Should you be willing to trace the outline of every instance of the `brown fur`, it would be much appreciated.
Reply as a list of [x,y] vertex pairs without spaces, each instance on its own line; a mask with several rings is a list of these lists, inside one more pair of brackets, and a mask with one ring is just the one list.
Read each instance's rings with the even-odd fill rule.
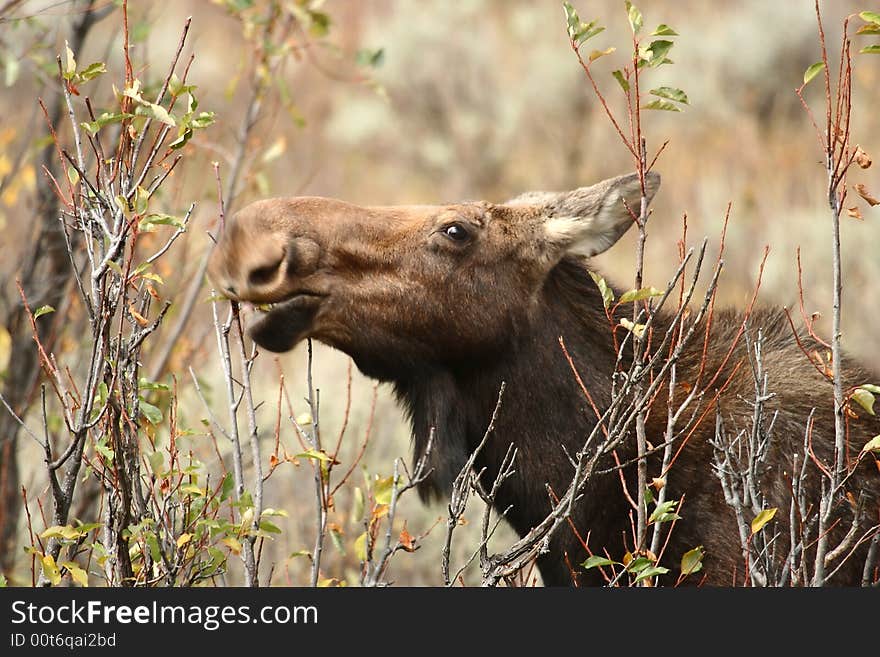
[[[444,494],[485,431],[503,381],[507,386],[494,434],[476,464],[491,482],[511,441],[518,448],[516,475],[503,485],[496,507],[512,506],[507,519],[521,536],[542,520],[551,507],[545,486],[561,494],[573,476],[569,460],[595,425],[595,417],[576,382],[558,340],[560,335],[599,409],[609,405],[615,352],[600,296],[580,253],[600,253],[632,223],[625,206],[638,208],[639,182],[630,175],[564,194],[531,193],[504,205],[474,203],[446,206],[366,208],[322,198],[273,199],[249,205],[232,220],[212,257],[210,276],[224,293],[238,300],[277,304],[250,328],[255,342],[273,351],[286,351],[308,336],[348,353],[365,374],[391,383],[411,419],[416,457],[423,454],[432,428],[437,439],[429,460],[434,472],[419,490],[425,498]],[[831,386],[805,358],[781,311],[760,309],[748,321],[752,337],[760,326],[764,335],[764,363],[774,397],[766,404],[768,417],[778,412],[767,470],[763,474],[768,505],[777,507],[778,554],[787,554],[791,472],[794,455],[801,459],[807,416],[815,408],[812,444],[817,459],[831,463],[834,437]],[[686,496],[663,563],[674,569],[684,551],[704,545],[706,583],[720,585],[743,581],[743,558],[735,520],[711,467],[716,414],[711,410],[685,446],[668,476],[669,500]],[[743,322],[742,314],[728,310],[714,315],[705,370],[722,370],[702,407],[741,364],[717,403],[726,426],[735,432],[750,425],[754,384],[745,343],[741,339],[726,364],[721,365]],[[571,518],[594,552],[620,559],[631,543],[630,512],[616,471],[591,478]],[[579,564],[586,555],[574,533],[565,527],[556,533],[538,565],[545,583],[556,586],[573,582],[568,563]],[[878,523],[878,477],[872,456],[864,459],[848,489],[867,496],[865,529]],[[880,421],[861,412],[848,423],[851,461],[870,437],[880,433]],[[678,365],[678,381],[693,381],[701,364],[703,340],[697,339]],[[859,584],[866,547],[862,546],[831,583]],[[665,426],[665,404],[661,403],[648,416],[648,441],[660,444]],[[878,380],[847,359],[844,365],[846,387]],[[833,538],[839,540],[851,522],[852,510],[842,496]],[[820,481],[814,466],[807,483],[818,505]],[[634,440],[628,440],[617,456],[624,462],[635,456]],[[602,583],[594,569],[577,575],[582,583]],[[623,468],[630,492],[635,490],[635,468]],[[456,242],[446,232],[455,223],[467,237]],[[644,191],[652,197],[660,178],[650,177]],[[669,318],[660,315],[655,328],[661,332]]]

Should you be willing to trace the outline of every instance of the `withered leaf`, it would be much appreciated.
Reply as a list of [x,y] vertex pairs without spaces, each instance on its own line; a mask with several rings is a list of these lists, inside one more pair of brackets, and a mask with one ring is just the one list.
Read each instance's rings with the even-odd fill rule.
[[135,310],[133,304],[130,304],[129,311],[132,316],[141,326],[146,327],[150,323],[148,319]]
[[847,214],[848,216],[861,221],[863,217],[858,207],[854,206],[847,209]]
[[404,526],[400,533],[398,540],[403,549],[408,552],[413,552],[415,549],[413,538]]
[[858,184],[853,186],[855,190],[869,205],[874,206],[880,204],[880,200],[876,198],[869,192],[864,184]]
[[862,169],[866,169],[870,167],[872,163],[870,156],[861,148],[858,144],[854,155],[854,160]]

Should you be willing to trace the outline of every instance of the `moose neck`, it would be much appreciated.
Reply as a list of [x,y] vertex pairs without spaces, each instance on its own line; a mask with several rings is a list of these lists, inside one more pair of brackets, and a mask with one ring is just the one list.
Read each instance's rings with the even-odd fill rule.
[[[560,496],[570,483],[573,470],[566,453],[575,455],[596,423],[596,414],[577,381],[566,352],[600,412],[610,401],[611,379],[617,358],[600,294],[580,260],[567,258],[552,270],[535,306],[500,356],[471,368],[463,366],[441,367],[395,383],[396,392],[408,411],[412,422],[416,460],[424,453],[433,430],[434,438],[427,462],[434,472],[419,491],[424,498],[448,492],[456,475],[483,437],[497,402],[502,381],[506,385],[494,429],[475,464],[483,472],[485,482],[491,485],[511,444],[517,449],[516,474],[505,483],[495,504],[500,508],[510,507],[507,518],[521,535],[543,519],[551,507],[547,485]],[[601,487],[620,486],[617,477],[602,477],[591,483],[592,495],[601,500],[602,511],[607,513],[607,500],[622,496],[602,494]]]

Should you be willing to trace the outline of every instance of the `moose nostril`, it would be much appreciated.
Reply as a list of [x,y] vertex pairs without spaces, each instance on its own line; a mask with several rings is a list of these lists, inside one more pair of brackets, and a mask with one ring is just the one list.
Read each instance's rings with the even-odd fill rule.
[[253,269],[248,276],[248,281],[251,285],[258,286],[264,285],[274,280],[277,275],[280,266],[283,260],[283,258],[272,264]]

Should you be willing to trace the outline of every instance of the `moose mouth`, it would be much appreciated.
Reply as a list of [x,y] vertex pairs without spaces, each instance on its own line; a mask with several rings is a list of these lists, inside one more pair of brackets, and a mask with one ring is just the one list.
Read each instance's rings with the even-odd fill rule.
[[288,351],[303,339],[312,326],[315,315],[325,295],[307,292],[298,292],[288,299],[271,305],[249,327],[248,332],[253,340],[261,347],[269,351],[279,353]]

